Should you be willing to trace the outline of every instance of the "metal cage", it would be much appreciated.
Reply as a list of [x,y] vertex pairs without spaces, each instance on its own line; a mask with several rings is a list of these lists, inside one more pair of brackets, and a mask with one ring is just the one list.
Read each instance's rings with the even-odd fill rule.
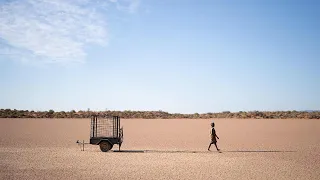
[[116,116],[110,117],[99,118],[99,120],[97,116],[92,116],[91,121],[91,127],[90,138],[119,138],[120,136],[120,117]]
[[100,147],[101,151],[106,152],[112,149],[112,148],[114,144],[118,144],[119,146],[119,150],[120,152],[120,148],[123,141],[123,128],[120,128],[120,116],[104,117],[92,116],[91,121],[90,142],[90,144],[97,145],[101,146]]

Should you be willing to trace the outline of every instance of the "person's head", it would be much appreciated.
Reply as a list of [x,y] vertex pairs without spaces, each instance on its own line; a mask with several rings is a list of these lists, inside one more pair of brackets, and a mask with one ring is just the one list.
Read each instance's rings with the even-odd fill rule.
[[211,127],[214,127],[215,125],[213,121],[211,124]]

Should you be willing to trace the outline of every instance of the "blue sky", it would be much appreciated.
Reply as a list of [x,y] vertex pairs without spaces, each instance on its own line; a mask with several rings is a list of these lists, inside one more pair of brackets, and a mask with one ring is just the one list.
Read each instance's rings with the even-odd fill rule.
[[26,0],[0,1],[0,108],[39,110],[85,110],[89,108],[93,110],[160,110],[179,113],[262,110],[263,111],[320,109],[320,10],[320,2],[305,0],[232,1],[224,0],[193,1],[189,0],[165,0],[161,1],[141,0],[80,0],[66,1]]

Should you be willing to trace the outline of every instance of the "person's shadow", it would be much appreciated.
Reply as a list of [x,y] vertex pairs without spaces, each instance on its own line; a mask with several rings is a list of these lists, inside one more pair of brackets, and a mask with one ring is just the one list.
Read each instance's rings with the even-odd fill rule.
[[295,151],[289,151],[275,150],[234,150],[232,151],[222,151],[225,152],[236,152],[251,153],[249,152],[258,153],[267,153],[272,152],[270,153],[283,152],[297,152]]

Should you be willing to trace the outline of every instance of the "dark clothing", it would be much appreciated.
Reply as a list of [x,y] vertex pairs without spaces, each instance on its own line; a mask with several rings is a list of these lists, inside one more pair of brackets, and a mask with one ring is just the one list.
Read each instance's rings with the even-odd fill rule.
[[211,143],[216,143],[217,141],[216,136],[216,132],[214,128],[212,128],[211,131]]

